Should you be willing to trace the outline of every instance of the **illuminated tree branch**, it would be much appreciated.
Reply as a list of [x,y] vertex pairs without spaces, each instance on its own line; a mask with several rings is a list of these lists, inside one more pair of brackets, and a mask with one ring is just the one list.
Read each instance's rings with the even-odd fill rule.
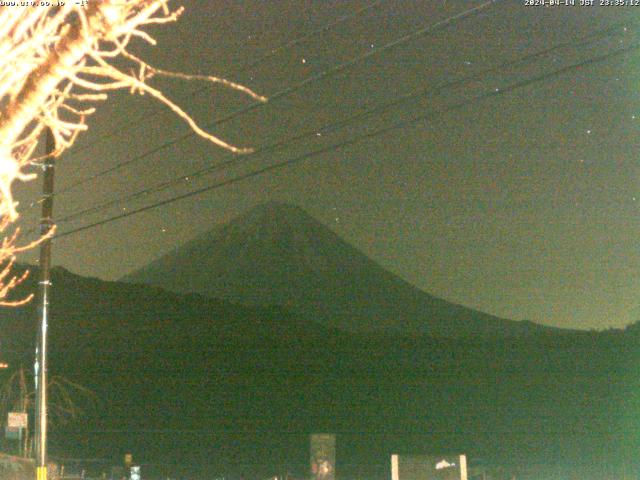
[[[50,129],[55,143],[54,157],[71,147],[79,134],[87,129],[85,119],[95,111],[94,103],[106,100],[112,90],[127,89],[133,94],[147,94],[164,104],[180,117],[200,136],[216,145],[236,153],[246,153],[252,150],[234,146],[200,128],[190,115],[148,82],[155,76],[215,83],[234,89],[260,101],[267,99],[247,88],[227,80],[212,76],[190,75],[162,70],[151,66],[127,50],[132,39],[137,38],[154,46],[157,42],[141,28],[153,24],[163,24],[176,21],[182,12],[182,8],[170,12],[167,0],[92,0],[86,7],[69,0],[62,7],[6,7],[0,10],[0,235],[5,235],[0,250],[0,304],[14,304],[6,300],[6,294],[22,280],[9,274],[17,252],[34,244],[19,248],[16,243],[17,235],[6,231],[18,217],[17,204],[12,195],[12,187],[15,181],[28,181],[36,176],[25,171],[34,163],[42,160],[33,156],[43,131]],[[114,66],[111,62],[116,56],[131,64],[133,73],[126,73],[126,68]]]

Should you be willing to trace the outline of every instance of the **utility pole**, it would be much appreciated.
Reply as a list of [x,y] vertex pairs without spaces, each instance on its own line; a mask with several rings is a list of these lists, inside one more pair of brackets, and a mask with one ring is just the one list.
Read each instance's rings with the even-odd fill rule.
[[[28,410],[27,385],[26,382],[26,378],[24,369],[22,365],[20,365],[19,372],[20,412],[27,414]],[[20,456],[27,457],[28,448],[29,442],[29,430],[27,425],[27,428],[24,428],[24,435],[21,439],[21,443],[19,451]]]
[[[41,242],[39,264],[40,270],[38,315],[40,324],[38,328],[35,365],[36,389],[35,445],[36,459],[36,480],[47,480],[47,454],[46,450],[47,434],[47,365],[46,361],[47,345],[47,329],[50,312],[49,303],[50,291],[51,239],[49,238]],[[51,130],[47,128],[46,141],[46,155],[43,165],[43,189],[42,212],[40,224],[40,233],[43,237],[48,234],[53,227],[53,206],[54,168],[55,164],[53,154],[55,147],[55,142]]]

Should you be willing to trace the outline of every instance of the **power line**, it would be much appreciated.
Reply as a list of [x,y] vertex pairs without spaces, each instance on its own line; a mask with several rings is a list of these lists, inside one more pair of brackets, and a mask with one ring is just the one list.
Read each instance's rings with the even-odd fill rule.
[[[220,118],[205,126],[207,129],[236,118],[255,109],[287,96],[310,84],[324,79],[341,72],[352,66],[377,54],[386,51],[424,35],[430,34],[447,27],[460,20],[473,16],[503,0],[488,0],[481,4],[449,17],[436,23],[411,32],[382,46],[322,71],[271,95],[267,103],[259,102],[254,102],[238,110]],[[170,147],[196,135],[196,133],[190,130],[186,133],[162,144],[144,153],[87,177],[58,191],[55,195],[61,195],[97,178],[113,172],[144,159],[153,154]]]
[[148,205],[55,235],[54,238],[60,238],[150,210],[160,207],[250,178],[258,176],[268,172],[301,162],[315,156],[355,144],[363,140],[376,137],[401,128],[407,127],[417,122],[450,112],[496,96],[503,95],[536,83],[588,66],[603,62],[632,52],[640,49],[640,44],[635,44],[628,47],[620,48],[608,53],[594,57],[515,83],[503,88],[491,90],[469,100],[463,101],[436,112],[431,112],[397,122],[389,126],[377,129],[371,132],[361,134],[335,144],[312,151],[285,161],[275,163],[254,171],[243,174],[230,179],[218,182],[199,189]]
[[136,192],[73,212],[58,220],[58,224],[70,221],[88,214],[100,211],[112,206],[153,193],[158,193],[182,182],[218,171],[229,165],[275,150],[307,137],[312,137],[322,132],[338,129],[350,124],[359,119],[388,110],[411,100],[479,79],[486,75],[515,66],[525,64],[565,48],[583,46],[614,34],[622,27],[630,24],[627,22],[621,22],[616,24],[586,35],[580,38],[552,46],[519,58],[502,63],[496,66],[486,68],[476,73],[453,80],[432,88],[423,89],[412,92],[363,112],[350,116],[336,122],[332,122],[316,128],[311,129],[300,134],[280,139],[275,142],[258,147],[252,152],[238,159],[232,154],[226,155],[227,160],[212,166],[206,167]]
[[[306,42],[311,39],[316,35],[326,32],[336,26],[346,22],[363,14],[383,3],[384,0],[376,0],[371,3],[322,26],[290,41],[284,43],[271,49],[264,55],[245,64],[239,68],[230,71],[225,76],[233,76],[255,67],[265,62],[284,50]],[[109,132],[100,136],[96,142],[71,150],[66,156],[68,158],[76,155],[81,152],[94,147],[95,145],[115,136],[121,132],[123,128],[138,124],[143,120],[151,113],[162,110],[161,106],[155,105],[145,109],[142,114],[135,119],[123,125],[121,125]],[[191,98],[209,89],[209,87],[205,86],[194,91],[190,94]]]

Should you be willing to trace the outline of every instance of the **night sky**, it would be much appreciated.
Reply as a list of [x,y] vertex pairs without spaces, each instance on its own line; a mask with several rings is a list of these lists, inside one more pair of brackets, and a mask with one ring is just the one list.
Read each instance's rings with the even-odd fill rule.
[[[263,201],[276,200],[299,205],[380,264],[431,294],[500,316],[571,328],[621,327],[640,318],[640,230],[639,213],[640,49],[466,106],[313,158],[295,165],[57,240],[54,246],[54,262],[82,275],[115,280],[180,244]],[[506,0],[443,29],[376,54],[342,71],[209,130],[236,144],[254,146],[320,126],[389,101],[411,91],[431,87],[587,34],[627,20],[626,32],[621,25],[611,35],[466,84],[411,101],[338,130],[323,132],[273,153],[238,159],[231,170],[183,182],[180,186],[59,225],[61,232],[282,160],[457,102],[639,42],[640,7],[527,7],[523,1]],[[242,68],[281,45],[368,5],[366,0],[188,0],[179,23],[151,29],[160,45],[153,49],[137,43],[132,49],[157,67],[191,73],[227,76],[269,96],[308,77],[376,49],[392,40],[484,2],[407,0],[384,1],[352,19],[279,52],[255,66]],[[115,94],[90,121],[90,129],[59,162],[56,184],[63,189],[90,175],[137,156],[188,132],[186,124],[148,97]],[[228,154],[194,135],[115,172],[55,197],[56,218],[224,160]],[[156,82],[203,125],[252,103],[250,98],[223,88],[173,80]],[[37,208],[27,208],[41,187],[35,182],[20,189],[24,228],[29,229],[37,222]]]

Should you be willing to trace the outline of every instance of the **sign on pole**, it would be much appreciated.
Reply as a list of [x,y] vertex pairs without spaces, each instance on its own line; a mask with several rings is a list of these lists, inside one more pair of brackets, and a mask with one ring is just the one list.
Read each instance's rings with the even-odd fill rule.
[[26,412],[8,412],[8,418],[7,425],[9,429],[22,429],[22,428],[26,429],[28,425],[28,416]]
[[141,480],[140,467],[141,466],[132,466],[130,472],[130,480]]
[[335,466],[336,436],[333,434],[312,434],[310,439],[311,472],[313,480],[335,480]]

